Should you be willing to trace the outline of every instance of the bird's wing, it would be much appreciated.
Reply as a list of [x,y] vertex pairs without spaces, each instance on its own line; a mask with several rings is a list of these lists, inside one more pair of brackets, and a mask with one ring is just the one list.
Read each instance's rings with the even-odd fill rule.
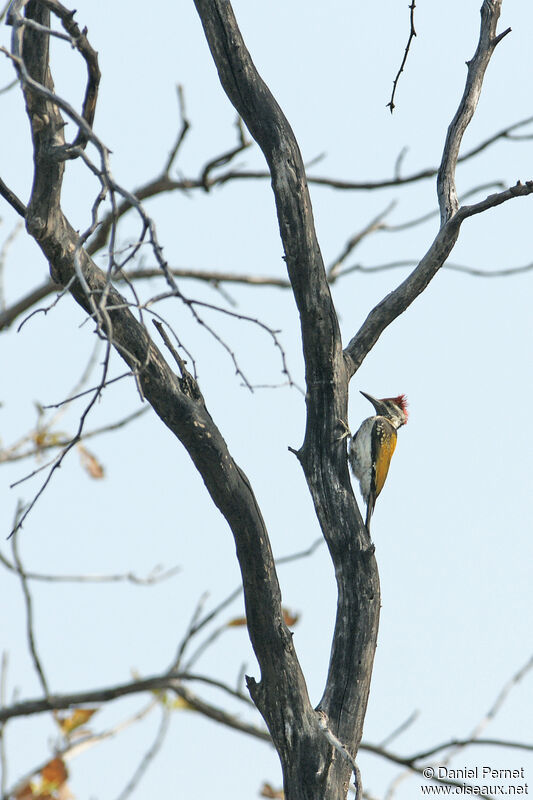
[[397,434],[393,425],[387,419],[381,418],[377,418],[374,424],[372,432],[372,459],[374,466],[374,473],[372,483],[372,494],[374,502],[379,495],[384,485],[388,473],[390,462],[396,446],[397,438]]

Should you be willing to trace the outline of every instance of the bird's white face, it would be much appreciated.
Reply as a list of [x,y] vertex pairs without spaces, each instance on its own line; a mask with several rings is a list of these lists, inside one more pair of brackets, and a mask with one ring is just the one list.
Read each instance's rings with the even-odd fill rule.
[[391,400],[385,400],[384,404],[387,410],[383,415],[390,419],[395,428],[398,428],[407,423],[407,413],[397,404]]
[[392,398],[385,398],[378,402],[385,409],[377,412],[380,413],[389,418],[393,425],[398,428],[407,423],[408,417],[406,395],[402,395]]

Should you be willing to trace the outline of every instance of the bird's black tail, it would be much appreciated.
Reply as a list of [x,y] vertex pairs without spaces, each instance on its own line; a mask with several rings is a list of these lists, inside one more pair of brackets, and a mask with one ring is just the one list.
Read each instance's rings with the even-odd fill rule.
[[371,494],[368,499],[366,515],[365,525],[369,534],[370,534],[370,521],[374,510],[376,498]]

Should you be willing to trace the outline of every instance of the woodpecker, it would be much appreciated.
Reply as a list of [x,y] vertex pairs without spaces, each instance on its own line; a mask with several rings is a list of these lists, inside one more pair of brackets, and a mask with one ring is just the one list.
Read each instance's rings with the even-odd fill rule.
[[397,436],[397,429],[406,424],[408,417],[406,396],[402,395],[392,398],[377,399],[366,393],[361,392],[374,406],[376,414],[364,420],[356,434],[349,441],[348,458],[354,475],[358,478],[362,495],[367,506],[366,525],[368,531],[376,500],[382,489],[388,473],[390,462],[396,446]]

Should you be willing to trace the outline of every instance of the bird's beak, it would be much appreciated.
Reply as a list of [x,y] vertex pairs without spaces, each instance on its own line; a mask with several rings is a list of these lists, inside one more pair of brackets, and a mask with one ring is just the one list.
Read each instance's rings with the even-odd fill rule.
[[382,414],[386,409],[383,403],[379,400],[368,394],[363,391],[359,391],[363,396],[371,402],[375,409],[378,414]]

